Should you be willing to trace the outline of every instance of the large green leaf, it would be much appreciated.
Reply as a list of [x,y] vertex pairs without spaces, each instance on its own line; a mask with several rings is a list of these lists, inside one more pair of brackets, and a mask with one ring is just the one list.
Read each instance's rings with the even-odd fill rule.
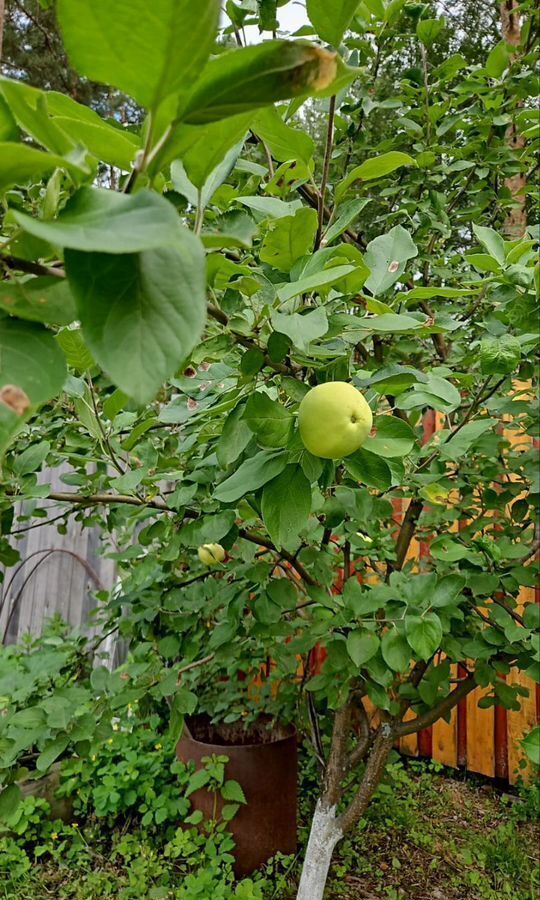
[[72,322],[76,317],[76,309],[68,282],[64,279],[52,276],[31,278],[25,281],[0,282],[0,308],[11,314],[23,319],[57,325],[66,325]]
[[51,118],[47,106],[48,94],[21,81],[17,81],[5,78],[0,78],[0,94],[5,100],[11,112],[19,127],[45,148],[58,155],[68,154],[74,149],[75,143]]
[[343,462],[347,471],[353,479],[361,483],[377,488],[378,490],[385,491],[389,489],[392,483],[392,474],[389,466],[383,458],[362,448],[353,454],[345,458]]
[[338,237],[352,224],[359,214],[370,201],[370,198],[362,198],[349,201],[339,207],[337,218],[324,233],[324,244],[327,245],[331,243]]
[[484,417],[472,422],[467,423],[449,440],[441,445],[440,452],[443,457],[452,460],[456,460],[465,455],[474,444],[485,432],[494,428],[496,424],[496,420]]
[[312,249],[317,227],[318,219],[316,211],[306,207],[302,207],[292,216],[287,216],[272,221],[269,226],[260,248],[260,259],[282,272],[289,272],[295,261],[306,254]]
[[234,524],[235,520],[235,514],[234,510],[224,510],[216,515],[204,516],[182,527],[180,535],[181,542],[186,545],[192,547],[196,547],[204,543],[214,543],[220,541],[230,530]]
[[365,264],[370,268],[371,273],[364,286],[375,295],[383,292],[398,280],[405,270],[406,262],[410,259],[418,255],[418,250],[410,235],[401,225],[397,225],[386,234],[376,238],[369,243],[364,258]]
[[422,382],[414,385],[411,391],[399,398],[397,405],[402,409],[406,410],[429,406],[446,413],[450,412],[458,408],[461,403],[461,396],[457,388],[446,379],[430,373]]
[[408,615],[405,620],[407,640],[410,646],[419,657],[421,659],[425,661],[429,659],[439,647],[442,639],[443,633],[441,622],[436,613],[427,613],[422,616]]
[[316,291],[328,287],[348,275],[355,271],[355,267],[351,265],[340,265],[302,277],[297,281],[284,284],[279,287],[277,292],[279,298],[282,303],[287,301],[300,294]]
[[282,162],[293,160],[298,160],[308,165],[313,156],[315,146],[311,137],[304,132],[294,128],[284,122],[278,110],[274,107],[270,106],[259,111],[254,119],[252,127],[253,132],[265,142],[274,158]]
[[276,332],[287,335],[299,350],[306,351],[310,343],[325,334],[328,329],[328,321],[324,307],[319,307],[303,315],[296,313],[288,315],[274,311],[271,315],[271,321]]
[[24,185],[30,181],[37,181],[57,168],[63,168],[78,176],[83,170],[77,165],[56,154],[48,153],[20,143],[5,142],[0,144],[0,192],[15,185]]
[[214,498],[219,501],[225,503],[235,502],[245,495],[258,489],[283,471],[287,463],[287,455],[282,451],[274,451],[264,450],[243,462],[237,470],[217,487],[214,493]]
[[425,322],[409,315],[393,313],[384,313],[380,315],[374,315],[359,317],[351,320],[351,326],[358,327],[377,333],[383,333],[392,334],[400,332],[414,331],[418,330],[424,326]]
[[57,759],[62,755],[70,743],[70,739],[68,735],[60,735],[47,744],[36,760],[36,767],[38,771],[45,772],[52,764]]
[[228,51],[217,56],[208,63],[181,112],[182,121],[194,124],[200,124],[269,105],[276,101],[320,92],[330,87],[345,68],[336,56],[315,46],[287,41],[276,40]]
[[405,636],[398,631],[397,628],[393,627],[383,635],[381,643],[381,650],[383,658],[387,665],[395,672],[405,672],[408,670],[411,656],[409,644]]
[[0,820],[9,821],[16,811],[23,797],[20,787],[17,784],[13,783],[3,789],[0,795]]
[[480,350],[480,360],[482,372],[489,375],[498,374],[509,374],[513,372],[519,364],[521,357],[521,345],[519,340],[515,336],[508,334],[504,334],[499,337],[489,337],[482,340]]
[[56,340],[62,351],[69,366],[75,370],[81,372],[87,371],[95,364],[91,355],[83,340],[80,328],[63,328],[56,336]]
[[10,318],[1,318],[0,323],[0,453],[6,446],[12,437],[37,408],[60,392],[66,375],[64,358],[51,333],[39,324]]
[[366,629],[361,628],[350,632],[347,638],[346,644],[348,653],[354,664],[358,667],[363,665],[375,656],[379,648],[380,642],[376,634]]
[[236,202],[240,203],[264,217],[277,218],[294,214],[296,210],[302,208],[302,200],[295,200],[286,202],[274,197],[256,196],[243,196],[236,198]]
[[70,250],[66,251],[66,269],[77,303],[85,340],[95,359],[123,391],[141,404],[153,398],[165,380],[174,374],[199,340],[206,320],[205,270],[204,252],[200,241],[186,229],[179,231],[176,246],[127,255],[84,253]]
[[[191,183],[198,189],[204,191],[207,181],[216,171],[222,173],[222,177],[215,186],[214,190],[224,181],[233,167],[248,131],[251,115],[249,113],[199,126],[181,125],[176,131],[171,144],[166,147],[166,155],[160,162],[161,167],[170,159],[180,159],[185,172]],[[235,155],[229,156],[230,149],[236,149]],[[173,163],[172,172],[174,181],[175,172]],[[216,176],[211,180],[216,181]]]
[[70,136],[73,141],[77,141],[85,146],[93,156],[102,161],[126,171],[130,169],[140,145],[139,141],[135,135],[111,125],[104,121],[93,122],[63,117],[57,117],[52,120],[66,134]]
[[307,0],[307,11],[310,20],[322,40],[334,46],[338,47],[346,30],[351,22],[358,5],[358,0],[320,0]]
[[244,139],[243,138],[229,150],[216,168],[210,172],[200,189],[193,184],[186,173],[183,162],[179,160],[174,161],[171,166],[171,177],[176,190],[184,196],[195,207],[204,210],[214,194],[231,172],[242,148]]
[[39,143],[54,153],[67,154],[82,144],[98,159],[121,168],[129,169],[140,143],[138,136],[104,120],[92,109],[61,93],[42,91],[23,82],[0,78],[0,94],[4,97],[20,127]]
[[245,408],[243,404],[239,404],[230,413],[224,423],[216,448],[216,453],[219,464],[224,468],[235,462],[253,437],[253,433],[246,422],[242,419]]
[[540,726],[537,726],[531,730],[520,742],[527,756],[535,766],[540,767]]
[[278,547],[289,547],[297,541],[299,532],[306,525],[311,508],[311,486],[299,465],[289,465],[276,477],[265,485],[262,497],[262,516],[269,535]]
[[380,178],[404,166],[408,166],[415,165],[415,161],[410,155],[397,151],[391,151],[367,160],[358,166],[352,169],[342,181],[336,186],[336,203],[340,200],[349,187],[355,183]]
[[288,442],[292,432],[293,420],[291,413],[281,404],[271,399],[265,392],[255,392],[250,397],[246,405],[243,415],[243,419],[252,431],[256,434],[258,442],[264,447],[275,448],[285,446]]
[[377,416],[374,423],[375,435],[367,439],[363,449],[379,456],[387,458],[406,456],[412,449],[416,439],[412,428],[402,419],[389,415]]
[[14,213],[17,222],[28,232],[41,239],[62,247],[91,252],[100,252],[112,254],[136,253],[140,251],[175,245],[181,240],[182,228],[178,215],[171,204],[154,192],[144,189],[135,194],[129,195],[103,189],[83,187],[71,198],[57,219],[49,221],[37,219],[20,212]]
[[187,90],[197,77],[208,58],[215,40],[220,5],[217,0],[154,0],[150,3],[145,0],[116,0],[112,9],[109,0],[57,0],[57,13],[65,44],[71,63],[79,72],[92,80],[115,86],[131,96],[141,105],[155,111],[164,99]]
[[505,263],[506,257],[506,253],[504,241],[501,235],[493,229],[475,224],[473,224],[472,228],[475,235],[479,241],[485,248],[491,257],[497,261],[501,265]]
[[[0,90],[0,142],[4,142],[17,141],[19,135],[19,131],[16,122],[8,105],[2,95]],[[1,87],[1,80],[0,82],[0,89]]]

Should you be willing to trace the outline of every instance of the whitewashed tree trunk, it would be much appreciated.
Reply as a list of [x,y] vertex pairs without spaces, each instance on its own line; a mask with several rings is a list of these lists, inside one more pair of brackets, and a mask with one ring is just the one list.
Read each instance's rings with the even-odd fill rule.
[[324,892],[334,848],[344,834],[336,821],[336,807],[326,805],[323,800],[319,798],[314,814],[297,896],[297,900],[323,900]]

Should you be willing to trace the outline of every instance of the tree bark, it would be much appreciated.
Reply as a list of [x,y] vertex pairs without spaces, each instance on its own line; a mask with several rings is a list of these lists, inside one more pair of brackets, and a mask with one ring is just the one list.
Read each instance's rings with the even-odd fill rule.
[[[511,194],[514,205],[507,217],[504,224],[505,235],[511,240],[520,239],[524,234],[527,226],[526,197],[525,191],[527,182],[525,173],[519,173],[505,179],[505,185]],[[521,42],[521,23],[518,0],[502,0],[500,7],[501,13],[501,30],[503,39],[517,50]],[[513,123],[508,126],[506,137],[509,145],[517,154],[525,144],[525,139],[517,130],[516,125]]]
[[4,29],[5,13],[5,0],[0,0],[0,63],[2,58],[3,40]]
[[317,803],[313,819],[296,900],[323,900],[325,887],[334,849],[343,836],[356,824],[367,808],[382,778],[388,757],[393,745],[395,733],[389,722],[383,722],[380,727],[368,760],[362,782],[357,793],[347,809],[340,816],[336,815],[337,802],[343,791],[340,778],[338,790],[335,783],[337,774],[342,771],[345,748],[343,736],[347,734],[350,721],[350,711],[345,708],[337,713],[342,716],[338,728],[334,728],[331,756],[334,758],[332,770],[329,775],[327,788]]
[[324,799],[318,799],[313,819],[296,900],[323,900],[325,887],[335,846],[343,836],[343,832],[338,823],[336,815],[336,806],[331,806],[325,803]]

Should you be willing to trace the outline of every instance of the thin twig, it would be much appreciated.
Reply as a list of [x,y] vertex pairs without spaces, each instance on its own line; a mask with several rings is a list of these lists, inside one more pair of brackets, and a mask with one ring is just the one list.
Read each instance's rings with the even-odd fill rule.
[[325,214],[325,197],[328,180],[334,134],[334,124],[335,116],[336,96],[334,95],[330,98],[329,105],[328,120],[326,142],[321,184],[318,207],[318,224],[315,242],[315,250],[319,249],[324,224]]

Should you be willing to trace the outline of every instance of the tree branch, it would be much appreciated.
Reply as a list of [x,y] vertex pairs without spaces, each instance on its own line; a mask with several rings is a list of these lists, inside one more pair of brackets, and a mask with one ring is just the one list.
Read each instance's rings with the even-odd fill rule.
[[[72,492],[51,492],[48,496],[49,499],[73,504],[90,505],[125,504],[129,505],[154,508],[162,511],[177,512],[160,499],[147,500],[129,495],[101,493],[86,496],[84,495]],[[198,514],[190,509],[183,512],[185,518],[197,518]]]
[[335,712],[330,752],[325,774],[323,793],[326,802],[331,806],[337,805],[342,793],[342,781],[346,773],[346,754],[348,738],[351,726],[352,708],[349,702]]
[[4,264],[9,269],[18,270],[30,274],[41,276],[52,276],[60,278],[66,277],[65,271],[62,267],[49,266],[22,259],[9,255],[0,255],[0,263]]
[[455,689],[434,707],[423,714],[409,721],[397,725],[395,729],[395,734],[400,737],[416,733],[433,724],[449,712],[463,699],[473,690],[477,687],[474,672],[465,678]]
[[396,562],[388,562],[388,574],[393,571],[401,569],[405,560],[409,547],[415,532],[418,521],[423,509],[423,501],[418,498],[412,498],[405,514],[396,542]]
[[[162,500],[158,499],[148,500],[129,495],[104,493],[85,496],[74,492],[50,492],[48,498],[60,502],[85,505],[122,504],[141,507],[145,507],[175,514],[177,511],[171,508]],[[251,542],[264,547],[276,553],[290,564],[307,584],[317,587],[318,583],[296,559],[295,555],[284,549],[278,549],[272,541],[263,535],[244,529],[239,529],[239,536]],[[185,509],[182,514],[183,518],[196,519],[200,516],[195,510]]]
[[351,829],[358,821],[365,811],[379,784],[390,752],[395,738],[395,730],[389,722],[384,721],[380,726],[376,736],[368,759],[360,788],[348,807],[338,819],[337,823],[344,833]]
[[360,733],[357,739],[357,745],[349,754],[346,761],[346,769],[348,773],[363,760],[375,737],[371,732],[368,718],[366,710],[361,699],[357,707],[360,718]]
[[336,95],[330,97],[325,151],[320,192],[318,206],[318,224],[314,247],[316,251],[320,245],[325,216],[325,197],[332,151],[334,132],[335,109],[336,103]]

